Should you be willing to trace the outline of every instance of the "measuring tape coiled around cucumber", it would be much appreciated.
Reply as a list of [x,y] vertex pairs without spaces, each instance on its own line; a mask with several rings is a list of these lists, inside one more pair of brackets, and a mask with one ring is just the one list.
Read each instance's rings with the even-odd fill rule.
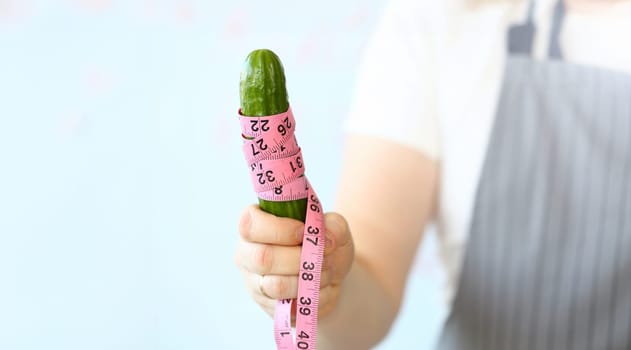
[[[318,309],[321,271],[325,240],[323,210],[318,198],[304,173],[305,169],[301,151],[294,134],[296,123],[288,100],[283,66],[276,54],[269,50],[263,49],[253,51],[247,56],[241,76],[240,87],[241,107],[238,112],[244,141],[243,152],[248,164],[254,189],[259,198],[259,205],[262,210],[277,216],[288,217],[305,222],[299,273],[298,294],[295,300],[287,299],[277,301],[274,318],[274,336],[278,349],[316,349]],[[295,343],[292,336],[291,317],[291,305],[296,302],[296,318]]]

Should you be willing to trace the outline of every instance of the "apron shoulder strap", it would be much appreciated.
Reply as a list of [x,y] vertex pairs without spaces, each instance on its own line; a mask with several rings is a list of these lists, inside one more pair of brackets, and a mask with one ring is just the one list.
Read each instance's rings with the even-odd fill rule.
[[551,59],[563,60],[562,52],[560,46],[560,36],[562,25],[566,10],[564,0],[559,0],[556,4],[554,10],[552,28],[550,35],[550,42],[548,50],[548,54]]
[[[516,25],[510,27],[507,36],[507,50],[509,54],[530,56],[532,53],[532,49],[536,28],[533,12],[534,12],[535,0],[529,0],[527,17],[526,22]],[[555,6],[552,21],[548,51],[549,58],[559,60],[563,59],[562,51],[560,47],[560,34],[565,13],[565,5],[564,0],[558,0]]]

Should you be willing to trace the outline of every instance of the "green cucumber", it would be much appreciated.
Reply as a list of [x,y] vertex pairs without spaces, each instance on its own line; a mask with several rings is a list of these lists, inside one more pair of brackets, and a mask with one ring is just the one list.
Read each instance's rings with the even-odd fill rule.
[[[252,117],[273,115],[286,112],[289,107],[284,71],[281,61],[275,53],[266,49],[259,49],[251,52],[246,58],[240,78],[240,89],[241,111],[242,115]],[[259,205],[262,210],[277,216],[293,218],[304,222],[306,217],[307,199],[288,201],[269,201],[259,198]]]

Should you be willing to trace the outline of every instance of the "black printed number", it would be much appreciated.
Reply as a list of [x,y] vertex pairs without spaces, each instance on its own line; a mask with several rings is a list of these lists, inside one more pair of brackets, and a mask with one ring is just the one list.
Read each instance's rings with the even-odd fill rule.
[[[264,143],[264,139],[260,139],[256,141],[256,143],[258,147],[261,151],[265,151],[268,147],[268,145]],[[258,151],[254,144],[250,144],[252,151],[252,155],[255,156],[261,153]]]
[[[269,125],[268,127],[269,120],[250,120],[251,125],[251,129],[253,132],[257,132],[260,130],[264,132],[270,131],[269,130]],[[260,123],[260,129],[259,126],[259,121]]]
[[307,316],[310,315],[311,311],[311,309],[307,307],[300,307],[299,310],[299,312],[303,315]]
[[267,182],[274,182],[275,180],[274,174],[272,170],[268,170],[263,173],[257,173],[258,181],[261,185],[263,185]]
[[315,246],[319,245],[318,244],[318,237],[316,237],[313,239],[310,237],[306,237],[306,240],[310,242]]
[[298,336],[298,338],[303,339],[308,339],[309,337],[309,335],[305,332],[303,331],[302,330]]
[[277,128],[277,131],[283,136],[285,136],[287,134],[287,130],[285,126],[283,124],[279,124]]
[[263,139],[260,139],[256,141],[257,145],[258,145],[260,150],[266,150],[268,148],[267,144],[265,144]]
[[302,168],[303,167],[303,163],[302,162],[301,157],[296,157],[295,162],[296,162],[295,166],[293,161],[290,161],[290,166],[292,170],[292,171],[294,174],[297,170]]

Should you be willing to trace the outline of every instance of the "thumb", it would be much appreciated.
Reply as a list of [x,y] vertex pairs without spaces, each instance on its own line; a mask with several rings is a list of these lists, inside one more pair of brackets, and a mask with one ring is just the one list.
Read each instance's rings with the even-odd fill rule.
[[330,274],[330,278],[329,282],[333,285],[339,285],[344,279],[350,270],[354,257],[354,246],[348,223],[344,217],[337,213],[327,213],[325,216],[325,233],[327,241],[327,247],[324,253],[327,262],[326,264]]
[[347,221],[342,215],[334,212],[330,212],[325,214],[324,218],[325,234],[326,243],[325,254],[340,248],[347,246],[352,243],[350,231]]

